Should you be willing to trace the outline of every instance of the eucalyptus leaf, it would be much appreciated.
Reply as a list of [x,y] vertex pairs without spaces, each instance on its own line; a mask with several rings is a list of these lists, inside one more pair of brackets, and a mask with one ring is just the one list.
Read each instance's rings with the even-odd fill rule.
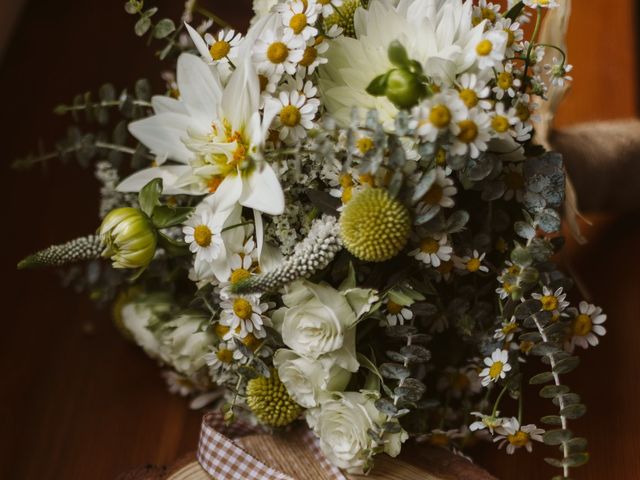
[[576,356],[571,356],[561,360],[557,362],[553,369],[554,372],[558,374],[565,374],[570,372],[574,370],[578,366],[580,362],[580,358]]
[[571,390],[565,385],[547,385],[540,390],[539,395],[544,398],[552,398],[569,392]]
[[410,370],[402,365],[394,363],[382,363],[379,368],[380,373],[383,377],[391,379],[400,380],[404,379],[410,376]]
[[390,400],[385,398],[382,398],[375,401],[374,405],[377,409],[383,413],[392,417],[396,417],[399,411],[397,407]]
[[554,430],[549,430],[543,434],[543,442],[547,445],[559,445],[570,440],[572,437],[572,432],[566,429],[556,429]]
[[172,19],[164,18],[157,23],[154,27],[153,34],[156,39],[161,39],[166,37],[175,31],[176,27]]
[[577,404],[570,405],[560,410],[560,414],[565,417],[569,419],[577,419],[581,417],[586,413],[587,409],[584,404],[576,403]]
[[553,373],[549,372],[543,372],[533,376],[529,381],[530,384],[542,384],[547,383],[554,380]]
[[151,20],[147,17],[141,17],[136,23],[134,27],[134,31],[136,35],[141,37],[142,36],[150,29],[152,24]]

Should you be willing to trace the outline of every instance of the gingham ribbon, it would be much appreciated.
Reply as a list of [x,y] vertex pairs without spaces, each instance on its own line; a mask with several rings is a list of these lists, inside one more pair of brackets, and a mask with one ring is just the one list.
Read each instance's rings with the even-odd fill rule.
[[[257,459],[233,442],[233,439],[262,432],[253,426],[237,421],[230,425],[226,425],[222,414],[218,412],[207,413],[203,418],[197,454],[197,459],[204,470],[216,480],[298,480],[267,465]],[[310,430],[306,430],[300,439],[312,453],[327,474],[327,480],[347,480],[340,470],[328,461],[321,451],[316,437]]]

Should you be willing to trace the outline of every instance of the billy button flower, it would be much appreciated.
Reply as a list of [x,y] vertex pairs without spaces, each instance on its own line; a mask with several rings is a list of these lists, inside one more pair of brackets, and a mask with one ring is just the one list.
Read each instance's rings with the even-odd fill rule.
[[102,253],[103,257],[112,259],[114,268],[142,268],[147,266],[152,260],[156,250],[157,242],[156,232],[149,218],[141,211],[135,208],[127,207],[116,209],[110,212],[104,219],[98,233],[105,248]]
[[259,377],[251,380],[247,383],[246,394],[247,396],[246,401],[249,408],[254,414],[260,423],[272,427],[282,427],[291,423],[297,419],[302,410],[300,406],[293,400],[287,391],[285,386],[279,378],[277,370],[272,369],[269,377]]

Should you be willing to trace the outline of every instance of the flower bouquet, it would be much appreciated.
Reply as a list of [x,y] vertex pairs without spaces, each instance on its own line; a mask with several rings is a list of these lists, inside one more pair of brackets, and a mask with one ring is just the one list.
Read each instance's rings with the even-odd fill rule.
[[[397,456],[409,438],[461,452],[479,440],[491,441],[510,454],[539,442],[559,447],[559,455],[544,459],[561,470],[560,479],[587,461],[586,440],[573,435],[568,424],[587,410],[562,379],[580,363],[573,350],[597,345],[606,317],[594,304],[569,302],[566,292],[572,284],[552,260],[564,241],[559,233],[566,184],[561,156],[532,142],[539,106],[571,79],[564,49],[538,40],[542,17],[560,4],[554,0],[512,1],[507,8],[481,0],[255,0],[252,25],[243,36],[193,1],[187,2],[182,22],[156,18],[158,9],[130,0],[124,10],[136,18],[135,34],[163,44],[158,54],[165,63],[166,92],[154,95],[145,79],[119,94],[111,84],[101,87],[98,100],[87,94],[55,109],[77,123],[53,153],[20,161],[29,164],[59,155],[92,167],[101,183],[101,225],[96,233],[48,248],[21,261],[19,268],[72,264],[65,277],[102,304],[112,304],[117,327],[165,367],[170,390],[190,396],[193,408],[213,407],[221,426],[256,425],[268,431],[294,431],[292,424],[305,422],[329,464],[350,473],[369,473],[378,454]],[[549,413],[535,425],[523,402],[526,384],[540,385],[540,396],[549,399]]]

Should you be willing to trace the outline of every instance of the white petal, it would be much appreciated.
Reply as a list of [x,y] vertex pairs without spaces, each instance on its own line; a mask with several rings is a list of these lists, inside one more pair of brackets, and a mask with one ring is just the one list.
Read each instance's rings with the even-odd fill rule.
[[175,180],[192,169],[187,166],[172,165],[172,166],[155,167],[142,170],[135,173],[125,179],[117,186],[117,190],[121,192],[138,192],[150,181],[156,178],[163,178],[163,194],[173,195],[178,194],[192,194],[189,190],[182,189],[174,186]]
[[246,61],[237,68],[231,76],[227,85],[224,90],[224,94],[222,98],[222,108],[226,117],[231,123],[234,129],[240,129],[246,126],[254,113],[257,112],[259,105],[259,86],[258,77],[250,61],[250,57],[247,57]]
[[262,216],[259,210],[253,209],[254,217],[255,235],[257,247],[256,247],[258,259],[260,259],[262,251],[263,245],[263,238],[264,232]]
[[271,215],[280,215],[284,210],[284,197],[282,189],[278,179],[274,171],[271,166],[265,163],[243,179],[242,195],[239,201],[243,206],[256,209]]
[[177,113],[187,115],[187,111],[184,105],[178,100],[174,98],[168,96],[160,95],[153,96],[151,101],[155,114],[166,113]]
[[200,122],[207,124],[219,118],[220,104],[222,97],[222,88],[217,72],[212,71],[200,58],[190,54],[184,53],[178,58],[177,69],[177,81],[181,99],[185,104],[191,115],[195,116]]
[[193,155],[186,147],[181,139],[186,136],[187,129],[193,127],[193,121],[187,116],[174,113],[161,113],[129,124],[129,130],[131,134],[150,149],[152,153],[158,156],[158,162],[163,163],[165,159],[169,158],[186,164]]
[[184,23],[191,38],[198,51],[203,58],[209,62],[214,61],[212,57],[206,43],[197,31],[187,23]]
[[228,175],[222,182],[214,194],[207,197],[206,201],[210,202],[214,202],[216,208],[220,210],[226,210],[232,208],[240,198],[242,194],[243,184],[240,175]]

